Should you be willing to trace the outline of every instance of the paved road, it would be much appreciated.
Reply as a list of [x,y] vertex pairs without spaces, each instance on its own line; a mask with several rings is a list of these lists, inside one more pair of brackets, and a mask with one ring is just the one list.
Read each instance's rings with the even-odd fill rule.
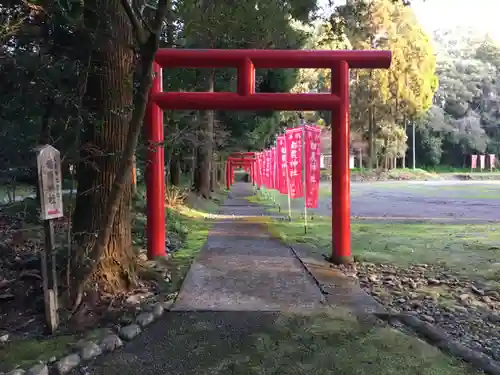
[[[475,223],[483,222],[500,221],[500,181],[412,181],[406,182],[395,181],[391,182],[352,183],[351,190],[351,216],[362,218],[384,218],[390,220],[406,219],[465,222]],[[318,214],[330,216],[332,199],[323,195],[320,200],[318,209],[312,210]],[[303,210],[303,199],[297,199],[291,204],[295,210]],[[281,198],[282,207],[286,209],[287,205],[286,198]],[[329,183],[324,182],[322,187],[326,192],[329,188]]]
[[368,217],[410,218],[433,219],[455,221],[485,222],[490,221],[500,221],[500,181],[424,181],[418,182],[368,183],[352,184],[351,212],[353,216]]

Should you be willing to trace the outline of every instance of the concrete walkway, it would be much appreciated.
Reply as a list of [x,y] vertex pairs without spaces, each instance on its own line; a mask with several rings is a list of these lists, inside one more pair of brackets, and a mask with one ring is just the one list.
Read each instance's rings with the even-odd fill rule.
[[259,216],[264,215],[264,207],[257,205],[253,205],[244,198],[252,195],[251,184],[234,184],[232,191],[232,196],[223,204],[220,214],[226,216],[235,215],[229,219],[219,220],[214,226],[201,253],[192,266],[185,280],[173,310],[178,311],[208,310],[213,311],[284,311],[320,308],[323,298],[321,292],[313,280],[289,248],[269,235],[263,225],[257,222]]
[[204,247],[187,275],[173,309],[156,322],[146,328],[142,334],[120,350],[100,357],[72,374],[114,375],[219,374],[248,374],[247,369],[237,373],[229,369],[207,373],[207,368],[217,367],[224,362],[226,356],[244,352],[255,345],[254,334],[274,332],[277,320],[283,313],[297,311],[315,311],[325,308],[323,295],[314,280],[288,247],[270,236],[263,225],[254,218],[265,213],[263,207],[251,204],[244,198],[253,194],[251,184],[242,184],[233,185],[232,195],[221,208],[221,218],[217,218]]

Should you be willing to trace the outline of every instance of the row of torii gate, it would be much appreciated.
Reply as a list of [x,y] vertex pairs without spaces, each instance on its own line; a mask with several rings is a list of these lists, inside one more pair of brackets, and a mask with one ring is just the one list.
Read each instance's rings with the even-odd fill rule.
[[232,184],[234,184],[235,178],[235,169],[243,169],[249,172],[250,176],[254,176],[253,169],[255,168],[256,154],[255,152],[236,152],[231,154],[226,160],[225,165],[225,174],[226,188],[229,190]]
[[[340,263],[351,262],[349,145],[350,139],[349,112],[349,69],[386,69],[390,67],[392,56],[390,51],[371,50],[367,51],[291,50],[218,50],[162,49],[157,52],[153,66],[153,82],[149,97],[145,120],[145,126],[148,149],[146,168],[147,226],[148,257],[152,258],[165,255],[166,245],[164,151],[163,145],[164,137],[163,110],[217,110],[234,111],[239,110],[262,111],[331,111],[332,187],[332,261]],[[256,68],[267,69],[274,68],[331,69],[331,82],[330,93],[309,93],[303,94],[281,93],[255,93],[255,72]],[[173,68],[237,68],[237,92],[163,92],[162,68]],[[245,156],[234,156],[230,165],[245,166]],[[227,176],[226,181],[232,181],[233,176]]]

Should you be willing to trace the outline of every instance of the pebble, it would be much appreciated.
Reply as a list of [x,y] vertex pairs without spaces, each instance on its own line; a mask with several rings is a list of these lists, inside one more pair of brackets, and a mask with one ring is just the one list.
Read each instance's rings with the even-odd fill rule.
[[441,283],[441,281],[437,279],[432,278],[427,280],[429,285],[440,285]]
[[473,285],[471,285],[471,290],[475,293],[481,296],[484,296],[485,294],[484,290],[480,289],[477,287]]
[[152,312],[155,318],[158,318],[162,316],[164,312],[164,306],[160,303],[156,303],[153,307]]
[[420,316],[421,319],[430,323],[434,323],[435,321],[435,320],[432,316],[428,315],[424,315],[426,314]]
[[139,325],[137,324],[131,324],[121,328],[119,332],[119,336],[123,339],[129,341],[136,337],[137,336],[141,333],[141,329]]
[[164,311],[170,311],[170,310],[174,303],[174,300],[171,300],[163,302],[162,307],[163,305]]
[[23,375],[25,374],[25,370],[21,369],[16,369],[12,370],[5,375]]
[[84,345],[83,346],[80,351],[80,355],[82,360],[89,360],[102,354],[102,350],[100,346],[93,342],[89,342]]
[[143,312],[137,316],[136,321],[141,327],[144,327],[150,324],[154,321],[154,317],[153,313],[149,312]]
[[35,365],[28,370],[25,374],[28,375],[49,375],[49,370],[47,365],[43,363],[41,363],[36,365]]
[[68,373],[80,364],[81,359],[79,354],[73,353],[61,359],[54,364],[54,368],[56,372],[56,374],[60,375],[64,375]]
[[123,346],[123,343],[121,339],[115,334],[111,334],[107,336],[101,341],[101,342],[100,346],[103,352],[111,352]]
[[493,323],[500,323],[500,314],[493,313],[488,316],[488,320]]
[[[410,267],[405,269],[389,265],[367,266],[358,262],[356,271],[361,280],[360,284],[362,288],[383,304],[408,317],[405,323],[423,330],[435,340],[440,340],[440,331],[458,344],[453,349],[464,348],[464,356],[469,356],[466,351],[479,352],[474,355],[474,360],[492,368],[494,360],[500,361],[500,331],[497,326],[500,322],[500,305],[497,301],[498,292],[492,290],[490,286],[478,285],[463,277],[458,277],[449,272],[444,272],[438,268],[431,266]],[[442,302],[444,297],[447,302],[446,306]],[[419,289],[427,285],[425,290]],[[443,290],[436,287],[443,286]]]

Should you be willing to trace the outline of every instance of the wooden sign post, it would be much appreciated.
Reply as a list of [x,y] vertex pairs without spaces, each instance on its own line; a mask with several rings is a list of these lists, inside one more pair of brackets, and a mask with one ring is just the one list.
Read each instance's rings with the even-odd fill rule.
[[49,332],[52,333],[57,329],[59,321],[58,316],[58,296],[57,283],[56,260],[54,245],[55,240],[54,227],[54,220],[64,216],[63,210],[62,189],[62,178],[60,152],[50,145],[45,145],[38,148],[37,162],[40,193],[41,213],[41,218],[44,222],[45,238],[45,248],[42,253],[41,260],[46,321]]

